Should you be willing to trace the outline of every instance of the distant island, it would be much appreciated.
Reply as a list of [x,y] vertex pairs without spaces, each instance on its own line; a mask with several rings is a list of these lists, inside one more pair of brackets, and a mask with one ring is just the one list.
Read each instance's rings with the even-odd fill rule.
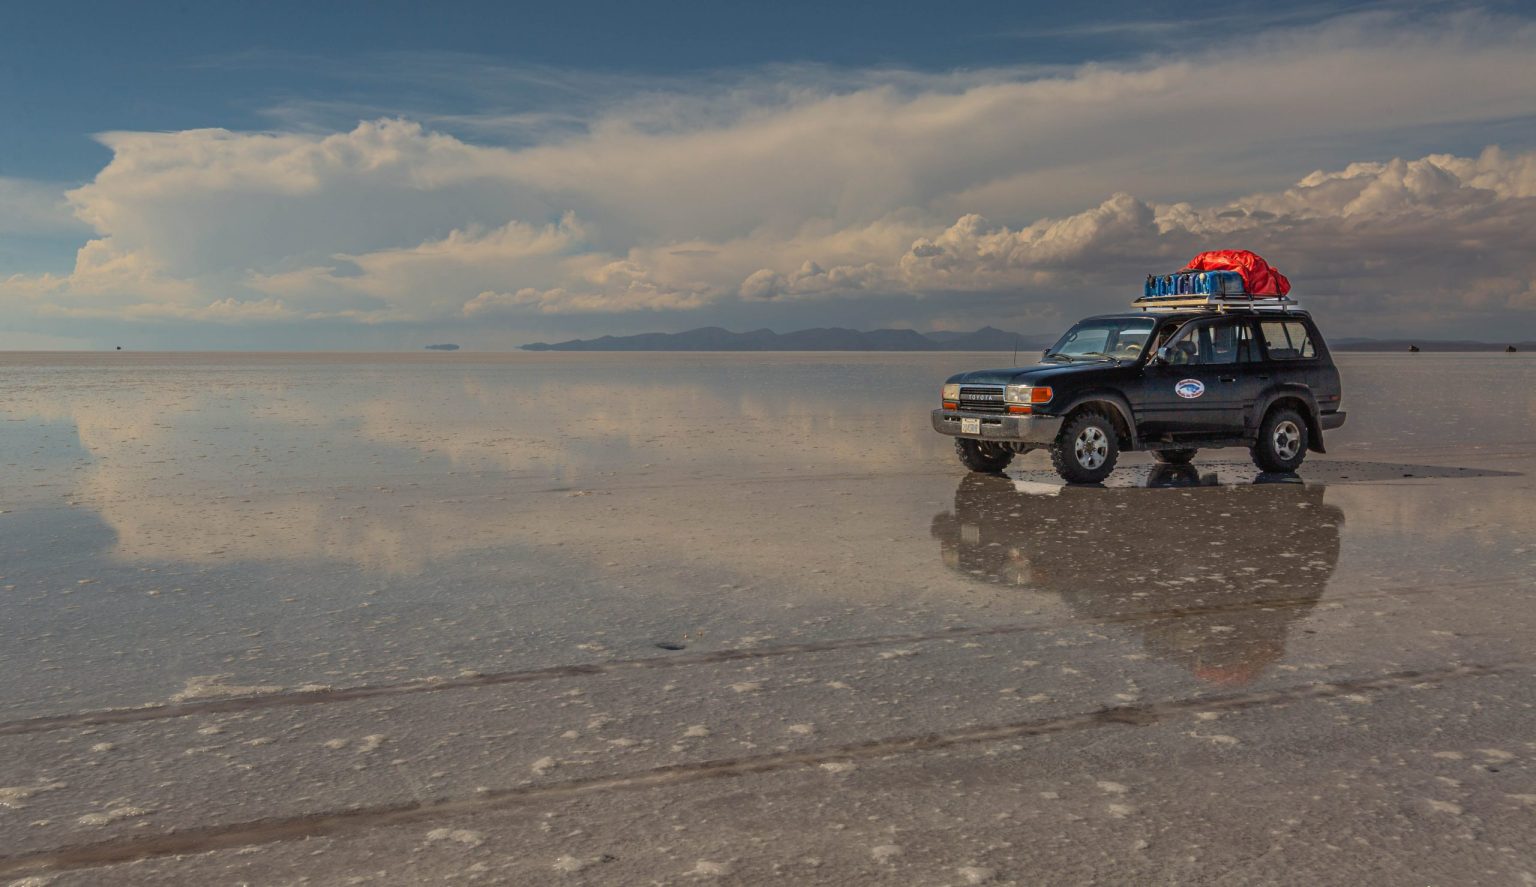
[[[988,326],[972,332],[941,331],[922,333],[908,329],[880,329],[867,332],[844,328],[818,328],[780,334],[767,329],[738,333],[718,327],[706,327],[678,333],[649,333],[626,336],[606,336],[553,343],[538,342],[520,346],[527,351],[749,351],[1006,352],[1035,353],[1053,344],[1060,334],[1041,335],[1015,333]],[[1461,340],[1453,341],[1351,338],[1329,340],[1333,351],[1407,352],[1412,344],[1424,351],[1445,352],[1525,351],[1536,350],[1536,342],[1494,343]],[[455,350],[458,346],[427,346],[437,350]]]
[[523,350],[538,351],[1014,351],[1037,351],[1054,342],[1056,337],[1017,334],[988,326],[972,332],[941,331],[924,334],[910,329],[884,329],[865,332],[843,328],[816,328],[781,334],[766,329],[737,333],[717,327],[707,327],[674,334],[652,333],[618,337],[612,336],[555,343],[534,343],[521,346]]
[[456,344],[433,344],[425,346],[425,350],[446,351],[456,351],[460,349],[460,346]]
[[1359,338],[1342,338],[1337,341],[1329,340],[1330,348],[1335,351],[1376,352],[1499,352],[1514,353],[1536,349],[1536,342],[1524,341],[1509,343],[1492,343],[1470,340],[1379,339]]

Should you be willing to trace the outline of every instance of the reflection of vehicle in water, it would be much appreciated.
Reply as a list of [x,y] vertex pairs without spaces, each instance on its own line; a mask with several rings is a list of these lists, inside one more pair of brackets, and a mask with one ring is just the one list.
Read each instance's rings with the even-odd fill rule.
[[1187,486],[1191,489],[1162,493],[1145,490],[1041,486],[1042,494],[1025,493],[1005,476],[973,474],[963,478],[955,493],[954,511],[937,514],[932,525],[945,565],[978,581],[1035,588],[1057,594],[1077,615],[1092,622],[1123,624],[1137,632],[1148,652],[1181,665],[1205,682],[1234,685],[1248,683],[1282,655],[1289,628],[1307,614],[1320,598],[1338,560],[1343,511],[1324,502],[1324,488],[1297,483],[1202,487],[1199,472],[1188,466],[1157,466],[1147,486]]

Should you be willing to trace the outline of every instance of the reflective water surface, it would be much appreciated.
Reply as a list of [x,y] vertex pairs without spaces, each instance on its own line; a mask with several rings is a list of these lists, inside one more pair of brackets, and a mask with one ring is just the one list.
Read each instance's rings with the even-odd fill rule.
[[1312,883],[1494,882],[1536,878],[1532,708],[1536,361],[1525,355],[1343,355],[1347,424],[1292,477],[1259,475],[1241,450],[1210,451],[1177,470],[1132,453],[1104,487],[1064,487],[1037,453],[997,477],[964,473],[925,415],[947,373],[997,362],[997,355],[459,355],[0,355],[0,860],[0,877],[49,876],[66,883],[486,880],[490,883],[684,883],[699,880],[904,883],[1275,880],[1261,857]]

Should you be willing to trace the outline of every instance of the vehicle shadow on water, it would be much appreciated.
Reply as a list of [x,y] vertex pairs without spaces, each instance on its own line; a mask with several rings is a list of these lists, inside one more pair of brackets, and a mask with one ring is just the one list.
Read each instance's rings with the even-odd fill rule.
[[936,514],[930,527],[945,566],[978,582],[1053,594],[1076,616],[1092,624],[1121,624],[1135,631],[1148,654],[1183,667],[1204,683],[1232,686],[1246,685],[1283,656],[1288,635],[1321,599],[1338,563],[1345,510],[1324,498],[1328,484],[1382,482],[1413,478],[1442,479],[1519,476],[1517,472],[1408,464],[1321,460],[1307,465],[1303,475],[1263,473],[1246,463],[1123,466],[1106,484],[1067,485],[1049,471],[1015,471],[1009,475],[967,474],[956,488],[952,510]]
[[[1409,480],[1460,479],[1524,476],[1521,472],[1481,468],[1370,461],[1318,459],[1306,462],[1299,473],[1283,474],[1263,473],[1248,461],[1196,461],[1192,464],[1179,466],[1154,463],[1122,465],[1102,484],[1084,485],[1091,489],[1152,488],[1206,486],[1228,486],[1261,483],[1349,484]],[[1034,487],[1061,487],[1065,483],[1047,466],[1025,468],[1021,466],[1007,473]]]
[[[931,528],[945,566],[975,581],[1056,595],[1075,616],[1094,624],[1114,624],[1129,627],[1149,654],[1184,668],[1203,683],[1227,686],[1247,685],[1283,655],[1288,634],[1319,602],[1338,562],[1344,510],[1324,501],[1324,486],[1304,483],[1295,475],[1258,475],[1243,483],[1223,483],[1208,467],[1157,465],[1147,472],[1140,487],[1065,486],[997,475],[970,474],[956,488],[953,509],[934,516]],[[1171,496],[1145,487],[1178,489]]]

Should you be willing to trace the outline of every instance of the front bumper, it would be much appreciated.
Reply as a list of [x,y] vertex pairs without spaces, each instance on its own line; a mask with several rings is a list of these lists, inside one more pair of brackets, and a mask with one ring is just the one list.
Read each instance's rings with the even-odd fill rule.
[[[934,430],[947,435],[994,441],[1017,442],[1045,445],[1053,442],[1060,430],[1063,420],[1059,417],[1040,415],[1013,415],[937,409],[931,412],[931,419]],[[981,434],[961,434],[961,418],[980,420]]]
[[1327,430],[1331,430],[1341,427],[1346,421],[1346,411],[1336,411],[1334,412],[1324,412],[1319,415],[1319,421],[1322,429]]

